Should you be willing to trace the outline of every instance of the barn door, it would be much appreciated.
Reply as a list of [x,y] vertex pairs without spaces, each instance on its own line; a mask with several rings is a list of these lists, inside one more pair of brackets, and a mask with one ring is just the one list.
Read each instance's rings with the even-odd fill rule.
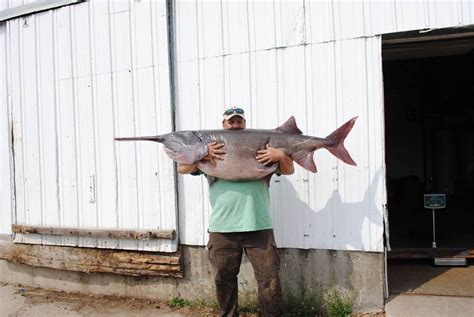
[[177,250],[177,229],[175,177],[173,163],[156,143],[116,143],[113,138],[119,136],[154,135],[169,132],[173,129],[169,92],[169,78],[166,3],[142,2],[85,2],[78,5],[52,10],[6,21],[7,88],[14,159],[15,206],[16,218],[14,228],[16,242],[42,244],[171,252]]

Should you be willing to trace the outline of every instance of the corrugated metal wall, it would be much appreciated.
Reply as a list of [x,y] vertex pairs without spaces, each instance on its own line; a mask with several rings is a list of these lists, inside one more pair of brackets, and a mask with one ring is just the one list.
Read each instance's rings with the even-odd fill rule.
[[[14,215],[13,214],[13,186],[12,173],[11,169],[13,166],[11,163],[11,140],[9,132],[9,126],[7,100],[6,59],[6,53],[5,49],[7,40],[6,33],[6,23],[0,23],[0,233],[7,234],[11,234],[12,231],[11,227]],[[5,9],[8,3],[4,2],[0,2],[0,10]]]
[[[92,1],[11,20],[1,27],[7,53],[1,61],[5,70],[2,81],[8,91],[8,109],[14,137],[16,208],[16,221],[20,224],[105,228],[150,229],[176,229],[176,197],[173,164],[155,144],[131,142],[120,144],[114,141],[114,136],[154,135],[168,132],[172,129],[170,100],[166,6],[165,2],[116,2]],[[173,251],[177,249],[177,241],[142,241],[97,239],[66,237],[17,236],[16,241],[39,243],[147,250]],[[8,112],[2,107],[2,115]]]
[[[248,112],[248,126],[256,128],[273,128],[284,122],[291,115],[295,116],[301,130],[308,135],[325,136],[351,117],[358,115],[359,119],[345,144],[359,166],[355,167],[345,165],[323,150],[315,153],[315,160],[320,172],[312,174],[297,166],[295,174],[289,177],[273,177],[271,184],[271,195],[276,236],[279,247],[286,247],[378,251],[383,251],[383,211],[385,182],[383,156],[383,94],[380,34],[415,29],[446,27],[472,23],[474,19],[474,1],[239,1],[232,1],[181,1],[177,3],[176,14],[177,25],[178,129],[219,128],[224,104],[242,104]],[[180,176],[180,226],[182,243],[204,245],[207,239],[206,232],[210,211],[207,199],[207,183],[200,177]]]
[[[360,116],[345,144],[359,167],[346,166],[324,151],[316,151],[315,158],[319,172],[313,175],[298,167],[295,175],[272,179],[271,195],[277,240],[281,247],[316,248],[381,251],[383,247],[382,209],[385,184],[383,172],[383,96],[380,34],[417,29],[446,27],[471,24],[474,20],[474,4],[472,0],[378,1],[176,1],[176,25],[177,129],[219,128],[223,108],[229,104],[242,104],[248,112],[248,127],[273,129],[293,114],[305,134],[324,136],[353,116]],[[165,3],[159,2],[125,1],[94,1],[13,20],[0,25],[0,44],[8,49],[0,53],[1,101],[6,100],[9,108],[2,102],[1,138],[10,136],[4,114],[9,114],[15,134],[16,202],[18,222],[109,227],[174,226],[174,187],[171,162],[155,144],[115,144],[109,140],[115,135],[157,134],[171,130],[168,81]],[[207,238],[206,229],[210,211],[207,196],[207,182],[201,177],[179,176],[180,243],[203,246]],[[10,233],[9,201],[2,199],[1,226],[3,233]],[[1,173],[9,173],[9,155],[2,150],[10,146],[5,139],[0,141],[2,161]],[[62,239],[49,239],[53,243],[92,245],[97,242]],[[11,182],[1,179],[2,197],[10,194]],[[108,241],[115,246],[137,248],[135,244]],[[12,6],[21,3],[12,1],[2,5]]]

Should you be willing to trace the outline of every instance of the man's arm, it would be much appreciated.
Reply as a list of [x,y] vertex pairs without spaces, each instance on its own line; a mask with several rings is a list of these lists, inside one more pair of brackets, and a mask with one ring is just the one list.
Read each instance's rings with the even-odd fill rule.
[[195,172],[198,171],[197,164],[186,164],[178,163],[177,170],[179,174],[190,174]]
[[[215,164],[215,159],[223,160],[225,155],[226,151],[223,149],[224,145],[223,143],[212,142],[207,145],[208,149],[208,154],[201,160],[206,160],[211,161],[211,163]],[[195,172],[198,171],[198,163],[194,164],[186,164],[178,163],[177,171],[181,174],[190,174]]]
[[286,175],[290,175],[294,173],[294,167],[293,160],[288,156],[281,150],[276,148],[272,148],[268,144],[266,148],[267,149],[258,151],[256,157],[257,161],[265,165],[270,163],[279,162],[279,173]]
[[279,172],[284,175],[290,175],[294,173],[294,167],[293,160],[288,156],[284,153],[282,151],[283,155],[279,162]]

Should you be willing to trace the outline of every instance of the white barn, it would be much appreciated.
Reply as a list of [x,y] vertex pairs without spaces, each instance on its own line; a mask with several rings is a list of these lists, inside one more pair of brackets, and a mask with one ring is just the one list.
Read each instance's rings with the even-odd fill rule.
[[[271,178],[271,203],[277,243],[282,252],[282,277],[285,293],[320,290],[337,285],[355,292],[357,310],[382,310],[386,288],[386,223],[387,187],[384,82],[384,61],[429,56],[465,54],[468,46],[445,45],[432,50],[422,41],[444,41],[472,36],[474,5],[472,0],[384,1],[380,0],[338,1],[211,1],[77,0],[31,1],[12,0],[0,2],[0,232],[3,236],[0,251],[0,280],[54,288],[147,297],[167,297],[178,294],[192,298],[214,295],[206,258],[207,224],[211,212],[207,196],[208,187],[205,178],[177,175],[173,163],[155,143],[116,143],[113,137],[163,134],[175,130],[220,128],[223,109],[230,104],[243,105],[250,128],[275,128],[293,115],[304,134],[324,137],[353,116],[359,117],[345,144],[358,166],[346,165],[325,151],[317,151],[314,158],[319,171],[315,175],[297,166],[295,175]],[[126,257],[160,258],[159,265],[130,267],[105,261],[111,249]],[[60,285],[40,273],[51,269],[75,271],[78,277]],[[241,291],[253,294],[255,285],[248,262],[243,264]],[[8,261],[31,266],[37,271],[13,277]],[[132,282],[120,274],[163,276],[150,281]],[[93,277],[123,285],[100,288],[89,282]],[[393,48],[394,43],[415,43],[425,48],[409,55],[411,47]],[[34,259],[18,256],[18,252],[30,252]],[[86,261],[93,254],[104,262]],[[46,261],[42,256],[45,252],[55,260]],[[160,291],[151,295],[144,290]]]

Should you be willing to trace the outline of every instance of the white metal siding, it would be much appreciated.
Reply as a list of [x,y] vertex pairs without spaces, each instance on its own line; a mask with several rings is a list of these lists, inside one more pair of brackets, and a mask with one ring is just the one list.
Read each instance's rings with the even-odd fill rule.
[[[347,166],[325,151],[316,151],[315,160],[319,170],[317,174],[312,174],[297,166],[295,174],[289,177],[273,177],[271,185],[272,210],[277,239],[280,247],[316,248],[375,251],[383,251],[383,216],[382,207],[385,201],[385,187],[383,153],[383,98],[381,44],[380,34],[418,29],[448,27],[471,24],[474,20],[474,1],[378,1],[237,1],[179,1],[176,6],[177,86],[178,129],[219,128],[224,105],[235,104],[243,105],[249,114],[248,126],[256,128],[273,128],[284,122],[290,115],[294,115],[302,131],[306,134],[324,136],[352,117],[358,115],[358,119],[345,144],[359,166]],[[207,238],[206,230],[210,212],[207,196],[207,184],[202,177],[180,176],[180,237],[182,243],[204,245]]]
[[[0,24],[0,234],[11,234],[11,226],[13,219],[13,187],[11,173],[12,175],[11,167],[12,168],[10,145],[11,140],[9,132],[8,109],[7,104],[8,106],[7,86],[6,57],[5,47],[7,38],[6,35],[6,25],[1,23]],[[8,3],[0,2],[0,10],[5,9],[7,4]]]
[[[244,104],[248,112],[250,127],[273,128],[284,122],[289,116],[294,115],[305,134],[320,136],[326,136],[351,117],[360,115],[356,125],[346,141],[346,146],[358,164],[358,168],[344,165],[327,152],[319,151],[314,156],[319,170],[317,174],[310,173],[297,166],[295,175],[288,177],[273,177],[271,184],[272,209],[277,241],[282,247],[343,249],[376,251],[382,248],[382,193],[379,189],[383,187],[382,138],[382,114],[380,38],[376,37],[287,48],[283,50],[262,51],[219,58],[211,58],[198,62],[184,62],[179,68],[179,105],[180,128],[190,129],[203,127],[218,128],[221,120],[223,99],[227,98],[217,88],[212,95],[212,87],[230,81],[231,93],[236,90],[235,97],[225,103]],[[205,242],[208,217],[210,212],[207,197],[207,183],[202,177],[180,176],[180,222],[181,242],[188,244],[201,244]],[[229,75],[223,69],[227,63],[231,64]],[[195,67],[194,77],[190,75],[189,68]],[[199,116],[198,111],[206,115]]]
[[[176,198],[173,165],[156,144],[131,142],[116,143],[115,136],[155,135],[172,131],[169,90],[169,78],[166,6],[164,2],[116,2],[92,1],[8,21],[2,28],[7,31],[2,38],[6,43],[6,72],[14,139],[17,224],[106,228],[149,229],[176,229]],[[24,242],[162,251],[176,251],[177,241],[144,241],[97,239],[66,237],[17,236],[15,240]]]
[[[346,142],[346,147],[357,162],[357,167],[346,166],[324,150],[315,153],[318,174],[310,174],[297,165],[295,175],[273,179],[271,186],[272,211],[279,245],[284,247],[382,251],[382,206],[384,202],[383,147],[383,97],[380,34],[419,29],[449,27],[474,24],[474,0],[448,0],[268,1],[250,0],[246,1],[176,1],[176,21],[177,129],[219,128],[224,104],[242,104],[249,113],[248,126],[258,128],[275,128],[293,114],[305,134],[324,136],[354,115],[360,115]],[[1,108],[1,176],[10,172],[8,148],[9,130],[5,115],[11,113],[15,139],[16,194],[19,222],[104,227],[175,227],[173,170],[171,162],[157,144],[116,144],[110,140],[115,136],[157,134],[171,131],[164,2],[124,1],[95,1],[38,14],[0,24],[0,45],[7,48],[0,55],[0,90]],[[210,211],[207,182],[201,177],[179,176],[180,238],[183,244],[204,245]],[[11,183],[2,177],[1,229],[3,233],[10,233]],[[96,241],[50,238],[43,238],[51,243],[90,245]],[[135,243],[100,240],[96,245],[138,248]],[[19,0],[0,4],[10,7],[24,3]]]
[[176,5],[177,9],[178,43],[181,52],[180,61],[186,61],[213,57],[296,45],[349,39],[410,30],[449,27],[474,24],[474,0],[356,0],[352,1],[342,0],[337,1],[323,0],[313,1],[309,0],[275,1],[250,0],[248,1],[177,1]]

